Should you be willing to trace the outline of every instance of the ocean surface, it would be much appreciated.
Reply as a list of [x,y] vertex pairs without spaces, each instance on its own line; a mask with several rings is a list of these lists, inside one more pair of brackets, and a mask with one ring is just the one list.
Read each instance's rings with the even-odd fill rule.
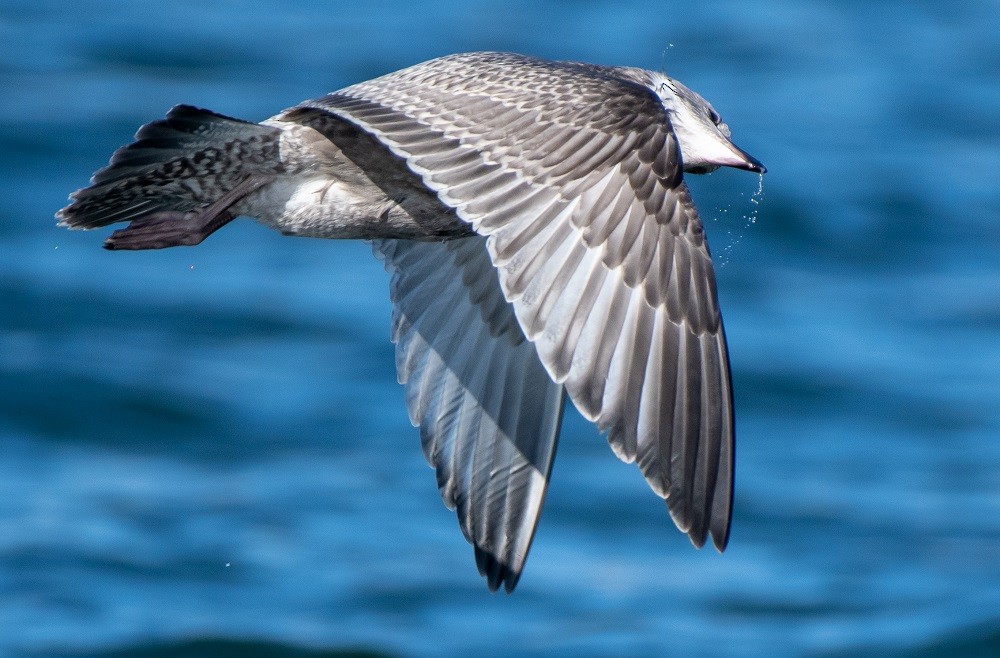
[[[0,656],[329,656],[1000,655],[1000,29],[996,1],[541,2],[134,2],[4,0],[0,10]],[[715,255],[735,382],[738,438],[736,504],[731,543],[725,554],[692,548],[633,466],[620,463],[594,428],[569,408],[545,510],[523,578],[513,596],[488,593],[453,514],[444,507],[407,415],[394,367],[386,273],[365,244],[287,238],[240,219],[196,248],[115,254],[100,249],[107,231],[71,232],[55,226],[54,212],[142,125],[182,102],[257,121],[299,101],[439,55],[485,48],[665,70],[710,99],[731,127],[737,143],[769,167],[765,178],[731,169],[690,181]]]

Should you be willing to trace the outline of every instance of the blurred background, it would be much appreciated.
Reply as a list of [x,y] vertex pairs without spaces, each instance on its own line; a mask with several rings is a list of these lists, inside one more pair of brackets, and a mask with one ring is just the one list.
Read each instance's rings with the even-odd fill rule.
[[[501,655],[628,656],[746,654],[1000,654],[1000,230],[1000,130],[1000,7],[992,0],[959,2],[563,2],[508,1],[339,3],[311,1],[119,3],[4,0],[0,16],[0,656],[344,655],[433,656]],[[547,503],[524,576],[513,596],[489,594],[451,512],[444,509],[395,380],[386,275],[365,244],[285,238],[242,219],[194,249],[115,254],[100,249],[107,230],[89,233],[58,229],[53,215],[137,128],[182,102],[257,121],[299,101],[439,55],[484,48],[665,70],[708,98],[731,126],[736,142],[769,166],[765,178],[727,169],[691,182],[715,255],[735,378],[738,439],[736,514],[726,555],[693,549],[633,466],[619,463],[595,428],[568,409]]]

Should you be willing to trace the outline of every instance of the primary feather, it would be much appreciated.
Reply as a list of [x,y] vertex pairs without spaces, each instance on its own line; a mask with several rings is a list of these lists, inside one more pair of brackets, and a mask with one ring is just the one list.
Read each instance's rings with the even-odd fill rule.
[[642,69],[550,61],[506,53],[469,53],[438,58],[295,106],[258,125],[182,105],[140,130],[135,143],[120,150],[58,216],[67,226],[88,228],[125,220],[133,223],[110,238],[109,248],[146,248],[196,243],[238,214],[249,215],[287,234],[334,238],[368,238],[392,275],[393,329],[398,375],[428,460],[435,469],[443,501],[454,510],[491,589],[513,589],[521,575],[542,507],[559,431],[564,394],[604,432],[618,457],[636,463],[654,491],[666,499],[673,521],[700,547],[709,536],[720,551],[728,542],[732,506],[734,421],[729,361],[712,263],[702,224],[682,176],[728,166],[763,172],[764,166],[731,143],[729,129],[705,100],[672,78]]

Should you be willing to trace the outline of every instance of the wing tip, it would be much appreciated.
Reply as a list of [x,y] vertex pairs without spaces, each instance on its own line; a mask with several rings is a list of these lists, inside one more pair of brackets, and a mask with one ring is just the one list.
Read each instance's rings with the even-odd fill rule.
[[724,533],[720,534],[713,532],[711,536],[712,536],[713,545],[720,554],[725,552],[728,545],[729,537],[728,527]]
[[713,518],[710,530],[713,544],[719,553],[723,553],[727,548],[729,540],[732,521],[732,502],[731,497],[725,511],[719,518]]
[[488,589],[493,593],[497,592],[502,586],[507,594],[512,594],[521,576],[521,570],[512,568],[499,560],[487,551],[475,545],[475,556],[479,573],[486,578]]
[[729,530],[728,526],[725,530],[697,531],[693,529],[686,531],[687,534],[693,546],[697,549],[702,549],[705,545],[709,537],[711,537],[712,543],[717,552],[721,554],[725,552],[729,539]]
[[710,509],[708,517],[700,516],[681,505],[670,507],[670,500],[668,496],[666,500],[671,518],[678,529],[687,534],[693,545],[698,549],[703,548],[710,536],[712,543],[719,553],[723,553],[728,545],[732,518],[732,498],[727,499],[727,504],[720,510]]

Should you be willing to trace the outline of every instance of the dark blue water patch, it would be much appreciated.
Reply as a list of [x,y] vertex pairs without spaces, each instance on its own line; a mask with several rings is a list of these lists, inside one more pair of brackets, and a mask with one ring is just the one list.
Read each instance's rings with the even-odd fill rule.
[[[369,407],[354,405],[338,405],[334,396],[330,405],[307,407],[304,414],[286,406],[274,409],[236,391],[227,398],[207,397],[150,383],[123,382],[66,373],[7,372],[0,379],[0,412],[8,431],[34,437],[41,441],[90,446],[95,449],[146,455],[183,454],[190,459],[213,461],[251,459],[262,453],[276,456],[308,449],[317,457],[349,447],[355,436],[371,427]],[[398,408],[399,420],[406,419],[402,404]]]
[[53,440],[64,440],[142,450],[177,442],[180,446],[198,437],[215,435],[224,440],[226,435],[226,413],[216,404],[194,399],[184,401],[173,395],[166,398],[153,389],[144,391],[95,378],[68,376],[64,373],[47,376],[36,373],[6,373],[0,386],[3,396],[0,411],[14,429]]
[[255,70],[262,72],[266,69],[268,61],[250,49],[212,39],[185,38],[181,34],[167,40],[160,34],[137,35],[87,43],[78,53],[83,71],[96,70],[106,73],[117,71],[154,78],[177,78],[189,81],[221,77],[231,71],[238,71],[242,75],[253,75]]
[[6,156],[0,159],[0,170],[7,175],[30,176],[35,182],[43,168],[47,175],[64,174],[68,182],[78,181],[77,187],[85,187],[92,172],[109,161],[113,150],[129,142],[143,121],[142,118],[103,117],[99,122],[88,122],[89,117],[68,116],[59,121],[21,120],[0,125],[0,145]]
[[974,433],[991,427],[994,421],[993,412],[981,408],[974,402],[944,401],[929,393],[905,392],[890,382],[880,388],[840,375],[817,376],[815,372],[777,370],[757,371],[742,369],[734,373],[734,383],[738,404],[743,408],[752,408],[757,413],[767,413],[789,417],[816,417],[828,414],[841,418],[847,409],[854,423],[862,423],[872,427],[891,426],[898,430],[932,437],[951,434]]
[[817,651],[816,655],[828,658],[847,658],[851,656],[876,654],[893,658],[950,658],[957,656],[995,657],[1000,655],[1000,618],[986,621],[980,621],[970,624],[959,624],[957,629],[936,633],[936,637],[930,640],[925,640],[912,636],[907,637],[890,648],[868,640],[861,640],[854,648]]
[[725,219],[727,230],[742,232],[750,243],[761,243],[764,248],[783,251],[800,256],[805,248],[826,260],[839,260],[839,250],[822,227],[820,220],[812,214],[809,203],[767,191],[764,199],[761,217],[750,226],[746,226],[746,221],[737,217]]
[[[655,542],[674,539],[687,542],[682,536],[672,537],[673,528],[667,507],[657,494],[650,489],[636,467],[619,461],[603,437],[576,436],[566,433],[561,439],[560,451],[555,462],[545,511],[540,532],[544,532],[547,517],[551,519],[548,523],[561,525],[559,532],[603,533],[610,528],[629,528]],[[600,454],[592,456],[578,444],[584,440],[593,442]]]
[[[727,63],[735,59],[752,60],[758,70],[779,73],[786,75],[792,70],[804,68],[807,63],[800,58],[790,62],[782,51],[774,42],[740,26],[733,25],[721,36],[717,27],[710,28],[703,24],[688,24],[679,29],[675,23],[664,21],[651,24],[651,41],[662,45],[664,62],[650,68],[667,68],[668,75],[680,77],[684,81],[685,67],[692,66],[686,55],[692,52],[697,53],[697,65],[706,70],[706,75],[711,76],[713,71],[725,70]],[[725,107],[718,108],[724,118],[728,116]]]
[[29,655],[40,658],[58,656],[68,658],[348,658],[393,658],[399,655],[381,650],[356,647],[330,648],[314,648],[262,639],[218,638],[213,637],[160,643],[143,643],[94,651],[61,650],[33,652]]
[[[993,134],[994,121],[1000,102],[995,95],[984,90],[978,93],[967,82],[961,83],[952,82],[933,94],[923,94],[909,97],[902,111],[906,113],[909,124],[926,132],[928,139],[946,137],[972,143],[988,140],[995,141]],[[991,67],[1000,66],[1000,53],[996,53]]]
[[857,216],[864,218],[863,223],[845,226],[841,217],[822,215],[822,208],[806,197],[792,198],[779,193],[765,193],[759,218],[752,226],[741,229],[749,251],[764,249],[782,254],[787,263],[825,272],[843,272],[855,277],[864,273],[892,274],[932,266],[940,261],[949,244],[959,245],[952,227],[941,221],[941,215],[926,197],[886,185],[884,193],[865,198],[855,210]]
[[[351,605],[361,609],[372,610],[389,615],[398,616],[402,619],[417,617],[428,608],[460,606],[469,594],[468,588],[444,584],[429,589],[424,581],[412,583],[372,583],[357,589],[350,594]],[[476,569],[471,559],[472,551],[470,546],[470,570]]]
[[[827,214],[829,204],[775,187],[765,175],[763,196],[753,202],[745,182],[727,173],[691,182],[693,195],[698,204],[716,261],[724,267],[742,267],[751,276],[766,276],[774,263],[762,263],[752,255],[764,252],[777,255],[785,266],[829,273],[841,273],[853,280],[863,274],[878,274],[882,276],[945,265],[949,246],[960,247],[963,241],[954,227],[943,221],[938,207],[941,202],[887,182],[877,194],[869,194],[862,200],[845,199],[843,203],[857,205],[850,211],[854,221],[846,222],[843,216]],[[764,281],[763,295],[774,296],[774,282]],[[747,282],[736,279],[726,283],[740,291]]]
[[165,304],[159,296],[136,298],[102,291],[40,288],[31,281],[14,277],[5,277],[0,280],[0,308],[4,309],[0,327],[9,331],[34,331],[40,328],[48,335],[59,336],[69,332],[130,334],[155,328],[183,331],[187,340],[225,340],[229,341],[298,340],[320,336],[329,343],[362,342],[361,329],[332,317],[311,320],[303,318],[292,319],[286,314],[263,303],[254,307],[240,306],[216,307],[179,300]]
[[918,658],[949,658],[953,656],[1000,656],[1000,616],[990,621],[974,625],[946,635],[929,642],[918,644],[912,651],[908,651],[904,654]]
[[239,569],[227,568],[201,555],[188,556],[147,554],[142,556],[123,552],[116,555],[83,551],[79,549],[28,544],[2,554],[3,563],[15,574],[4,587],[12,597],[38,592],[58,591],[59,583],[72,582],[83,575],[107,583],[114,581],[133,581],[143,588],[153,583],[180,584],[186,581],[207,585],[214,583],[234,584],[246,579]]
[[804,592],[799,599],[757,597],[749,598],[734,597],[715,607],[712,612],[720,615],[739,619],[745,622],[755,622],[766,623],[778,619],[784,619],[789,624],[809,619],[838,615],[859,615],[877,611],[879,606],[873,603],[848,605],[843,603],[833,603],[831,599],[822,592],[815,592],[810,595]]

